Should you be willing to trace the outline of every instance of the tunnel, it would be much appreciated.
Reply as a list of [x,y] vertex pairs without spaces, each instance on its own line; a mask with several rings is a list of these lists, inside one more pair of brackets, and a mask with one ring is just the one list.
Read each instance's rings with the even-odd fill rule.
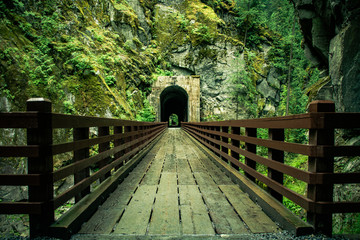
[[169,117],[173,114],[176,114],[178,118],[179,122],[179,123],[188,121],[188,95],[186,91],[181,87],[174,85],[175,86],[170,86],[164,89],[160,95],[160,106],[161,122],[165,122],[169,121]]

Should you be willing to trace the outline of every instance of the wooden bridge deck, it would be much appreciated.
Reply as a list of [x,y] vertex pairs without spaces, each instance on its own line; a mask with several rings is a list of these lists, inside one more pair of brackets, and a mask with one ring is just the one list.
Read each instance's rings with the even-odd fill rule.
[[109,197],[88,222],[84,223],[79,233],[84,234],[133,235],[143,236],[164,235],[178,236],[257,233],[272,233],[282,230],[270,218],[219,169],[196,147],[186,133],[180,129],[168,129],[157,143],[139,164]]

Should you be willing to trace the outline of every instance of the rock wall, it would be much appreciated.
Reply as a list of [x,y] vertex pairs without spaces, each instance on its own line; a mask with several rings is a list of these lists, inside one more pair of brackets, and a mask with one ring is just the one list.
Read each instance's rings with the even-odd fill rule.
[[299,16],[299,22],[303,31],[305,40],[304,44],[307,57],[316,65],[325,70],[330,77],[330,81],[318,92],[317,99],[335,100],[337,111],[356,112],[360,112],[360,47],[358,40],[360,37],[360,1],[356,0],[341,1],[339,0],[292,0]]
[[[360,36],[360,1],[356,0],[349,0],[345,1],[335,0],[292,0],[299,16],[299,20],[305,39],[305,50],[308,58],[316,65],[325,70],[329,80],[327,84],[317,90],[317,99],[331,100],[335,101],[337,111],[348,112],[360,112],[360,46],[359,42]],[[333,218],[333,233],[358,233],[359,229],[360,214],[348,213],[350,214],[335,214]],[[357,184],[336,184],[334,187],[334,201],[360,201],[360,186]],[[335,172],[360,172],[360,157],[341,157],[335,159]],[[337,131],[336,142],[341,145],[360,145],[359,138],[359,131]]]
[[[235,99],[232,93],[236,85],[231,81],[245,68],[246,60],[241,35],[236,27],[236,15],[228,10],[221,13],[216,12],[202,1],[176,0],[178,1],[160,1],[154,7],[153,13],[154,25],[154,39],[163,53],[166,53],[166,59],[171,65],[170,69],[176,76],[187,75],[200,75],[201,93],[201,120],[223,120],[249,117],[245,109],[238,109]],[[254,81],[258,90],[260,106],[256,100],[252,104],[260,107],[259,112],[268,113],[274,113],[280,101],[280,82],[276,79],[277,75],[274,69],[269,71],[271,65],[267,61],[267,52],[271,46],[264,39],[264,44],[255,50],[259,64]],[[244,95],[248,94],[245,90]]]
[[[245,68],[242,37],[236,25],[235,0],[228,1],[215,11],[209,4],[214,1],[186,0],[157,1],[143,0],[113,1],[107,0],[44,1],[34,4],[24,0],[13,2],[1,1],[0,15],[3,20],[0,23],[0,71],[0,98],[7,98],[6,109],[12,111],[23,110],[27,99],[31,97],[43,97],[52,99],[55,112],[134,119],[143,107],[143,100],[149,92],[158,70],[170,70],[175,76],[186,75],[201,75],[201,118],[205,120],[212,119],[223,119],[246,118],[246,114],[236,114],[237,109],[231,91],[234,87],[231,81],[235,74]],[[256,80],[265,111],[274,111],[277,104],[279,89],[268,83],[267,71],[260,71],[262,75]],[[258,51],[262,58],[267,58],[262,52]]]

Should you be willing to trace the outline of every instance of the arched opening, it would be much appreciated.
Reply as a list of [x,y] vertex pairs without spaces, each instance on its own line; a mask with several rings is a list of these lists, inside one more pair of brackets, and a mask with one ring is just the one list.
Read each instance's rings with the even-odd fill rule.
[[160,95],[160,107],[161,119],[159,119],[163,122],[169,121],[170,116],[173,114],[177,115],[179,124],[178,126],[180,126],[181,122],[185,122],[188,121],[188,95],[186,91],[182,88],[178,86],[170,86],[166,88],[165,88]]
[[180,125],[180,124],[179,120],[178,115],[174,114],[171,114],[169,118],[169,127],[179,127]]

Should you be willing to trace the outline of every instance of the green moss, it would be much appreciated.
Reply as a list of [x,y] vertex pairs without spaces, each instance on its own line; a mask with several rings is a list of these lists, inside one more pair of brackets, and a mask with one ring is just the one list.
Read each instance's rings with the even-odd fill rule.
[[206,58],[207,59],[209,59],[213,61],[216,61],[219,53],[219,51],[215,49],[212,49],[208,47],[203,47],[205,48],[201,48],[199,51],[197,60],[200,61]]
[[122,21],[127,22],[131,27],[135,29],[139,27],[139,21],[137,16],[135,12],[127,2],[126,0],[115,0],[117,1],[112,0],[113,5],[116,10],[118,11],[119,17]]
[[235,1],[233,0],[202,0],[202,2],[203,2],[217,11],[224,11],[231,12],[235,11]]
[[[0,11],[5,18],[0,23],[1,36],[5,40],[0,42],[0,57],[1,69],[7,69],[1,73],[0,95],[14,100],[13,105],[25,107],[25,100],[33,96],[49,98],[53,103],[55,112],[60,112],[102,116],[110,112],[115,116],[131,119],[135,117],[135,112],[142,108],[142,104],[135,104],[131,108],[127,103],[125,92],[129,88],[141,89],[148,92],[151,82],[151,73],[155,71],[154,63],[160,53],[157,49],[147,49],[143,52],[143,45],[136,37],[132,39],[132,46],[131,51],[126,51],[125,40],[117,33],[106,28],[110,21],[108,9],[106,4],[100,4],[96,7],[91,6],[88,1],[64,1],[60,4],[56,1],[40,1],[33,4],[20,0],[24,7]],[[116,21],[121,21],[130,25],[135,31],[140,30],[138,19],[134,11],[126,1],[116,1],[111,1]],[[132,102],[140,102],[138,94]]]

